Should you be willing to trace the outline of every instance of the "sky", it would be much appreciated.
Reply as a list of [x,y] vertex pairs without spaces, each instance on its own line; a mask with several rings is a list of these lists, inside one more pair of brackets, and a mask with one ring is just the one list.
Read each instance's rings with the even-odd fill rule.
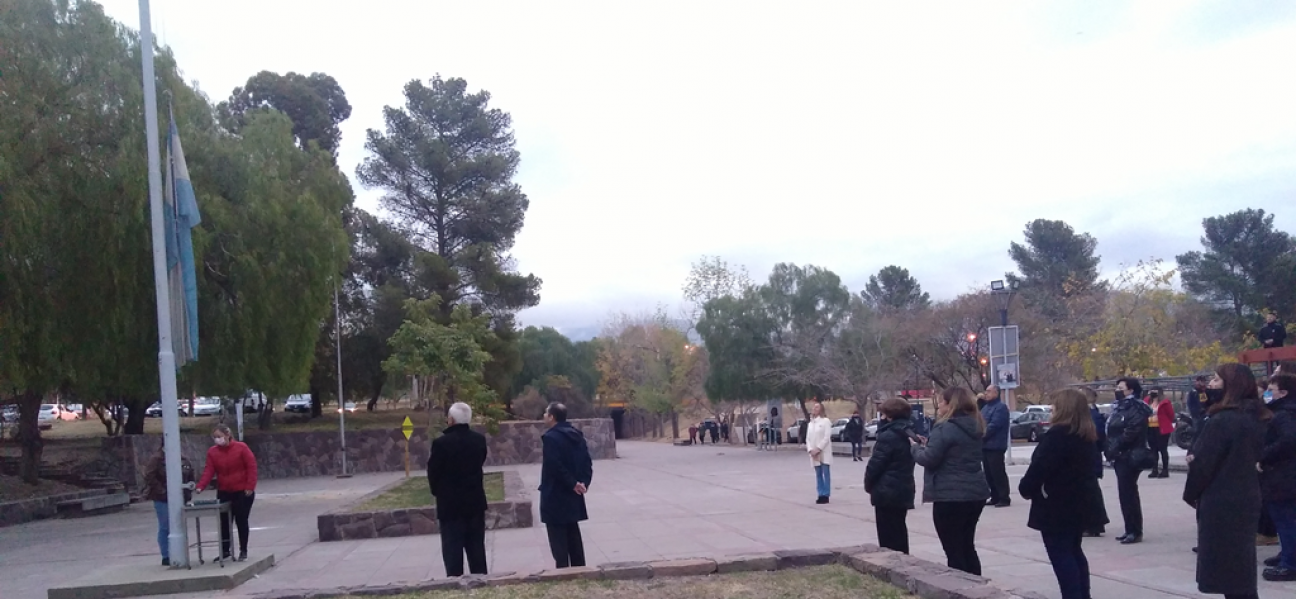
[[[367,128],[382,128],[382,108],[403,105],[402,86],[413,78],[458,77],[492,94],[491,106],[510,112],[522,161],[517,179],[531,203],[513,252],[519,269],[542,278],[541,304],[518,315],[524,325],[552,326],[575,338],[589,338],[615,313],[677,308],[690,265],[704,255],[718,255],[763,281],[775,263],[815,264],[836,272],[853,292],[890,263],[906,267],[937,300],[985,286],[1014,268],[1006,250],[1031,219],[1059,219],[1095,236],[1107,275],[1141,259],[1165,258],[1200,248],[1201,219],[1253,207],[1276,213],[1279,228],[1296,233],[1296,39],[1296,4],[1248,1],[1048,2],[646,2],[371,0],[364,2],[289,0],[151,0],[154,34],[173,50],[186,77],[217,102],[259,71],[326,73],[337,79],[353,107],[338,156],[363,208],[381,213],[378,190],[364,189],[355,178]],[[103,0],[107,13],[133,29],[140,24],[137,0]]]

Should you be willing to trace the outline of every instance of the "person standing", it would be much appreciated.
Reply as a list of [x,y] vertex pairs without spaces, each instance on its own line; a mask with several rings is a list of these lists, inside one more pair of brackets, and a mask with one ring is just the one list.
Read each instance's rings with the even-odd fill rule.
[[1285,327],[1278,321],[1276,313],[1271,312],[1266,315],[1266,323],[1257,333],[1257,337],[1264,349],[1280,348],[1284,346],[1286,335]]
[[1116,540],[1123,544],[1141,543],[1143,535],[1143,518],[1138,483],[1138,479],[1145,466],[1142,462],[1151,453],[1147,446],[1147,422],[1153,410],[1140,399],[1142,389],[1138,380],[1129,377],[1119,379],[1116,385],[1116,394],[1119,399],[1114,403],[1108,422],[1106,456],[1113,464],[1117,479],[1118,493],[1125,530]]
[[431,493],[436,501],[436,512],[439,525],[442,556],[447,577],[463,577],[465,556],[471,574],[488,574],[485,541],[487,500],[484,488],[484,465],[488,455],[487,440],[481,433],[471,430],[472,410],[468,403],[456,402],[449,408],[447,417],[450,425],[431,445],[427,469],[427,476]]
[[908,402],[897,398],[888,399],[880,408],[881,417],[873,450],[866,466],[864,481],[865,492],[869,494],[871,503],[874,507],[876,531],[879,546],[908,554],[909,544],[906,520],[907,512],[914,508],[915,486],[914,472],[915,464],[911,451],[911,438],[915,436],[910,427],[912,408]]
[[[1154,454],[1153,466],[1148,478],[1169,478],[1169,454],[1168,449],[1170,437],[1173,432],[1175,414],[1172,401],[1162,395],[1161,390],[1152,390],[1149,394],[1148,398],[1150,406],[1153,412],[1148,421],[1148,438],[1149,446]],[[1158,456],[1162,467],[1158,467]]]
[[[169,551],[169,508],[164,445],[160,443],[157,451],[150,459],[146,466],[144,478],[146,488],[145,493],[147,498],[153,502],[158,521],[158,531],[157,540],[161,556],[162,566],[170,566]],[[182,456],[181,460],[182,482],[187,483],[195,481],[195,471],[190,461]],[[183,501],[187,503],[191,498],[191,492],[186,488],[183,492]]]
[[1223,399],[1209,407],[1210,421],[1195,444],[1183,493],[1183,500],[1198,511],[1198,548],[1196,576],[1199,592],[1206,594],[1222,594],[1228,599],[1257,599],[1256,548],[1253,536],[1259,520],[1261,505],[1261,493],[1257,467],[1264,448],[1265,422],[1271,415],[1260,400],[1254,376],[1248,366],[1241,364],[1224,364],[1217,368],[1215,377],[1222,381]]
[[830,502],[831,486],[831,465],[833,461],[833,453],[831,443],[831,421],[824,416],[824,409],[821,401],[815,400],[810,403],[810,413],[811,417],[806,430],[805,446],[814,467],[818,497],[815,504],[826,504]]
[[1279,373],[1270,378],[1268,389],[1272,399],[1268,406],[1274,415],[1265,434],[1265,444],[1259,460],[1260,482],[1264,503],[1277,531],[1281,547],[1279,555],[1266,559],[1263,577],[1269,581],[1296,581],[1296,374]]
[[542,451],[543,457],[539,490],[541,522],[545,524],[551,551],[557,568],[586,566],[582,537],[578,523],[588,519],[585,497],[592,479],[592,459],[583,433],[567,422],[567,408],[563,404],[554,402],[547,407],[544,416],[545,423],[551,427],[542,435]]
[[977,575],[981,575],[981,564],[975,548],[975,535],[978,522],[990,492],[983,470],[981,448],[986,426],[969,390],[962,388],[946,388],[937,401],[937,422],[933,425],[930,436],[911,448],[915,462],[924,467],[923,501],[933,503],[933,523],[946,556],[949,567]]
[[[1097,394],[1092,388],[1086,387],[1082,389],[1088,399],[1090,416],[1094,423],[1096,432],[1096,443],[1092,462],[1096,479],[1102,479],[1104,475],[1104,467],[1102,455],[1107,443],[1107,418],[1097,404]],[[1105,506],[1105,502],[1100,484],[1090,489],[1094,496],[1091,500],[1097,511],[1094,523],[1089,524],[1084,536],[1099,537],[1105,534],[1105,524],[1109,522]]]
[[690,444],[691,445],[697,444],[697,439],[698,427],[695,425],[690,425],[688,429]]
[[257,465],[255,457],[246,444],[232,439],[231,429],[227,425],[221,424],[215,427],[212,433],[213,445],[208,451],[203,474],[196,487],[196,493],[202,493],[209,486],[213,477],[217,478],[217,497],[219,502],[231,504],[229,514],[222,514],[220,525],[221,533],[222,556],[227,560],[232,556],[231,517],[239,535],[239,552],[238,561],[246,561],[249,536],[249,515],[254,502],[257,479]]
[[982,451],[984,471],[990,492],[990,497],[986,504],[996,507],[1008,507],[1011,502],[1009,482],[1006,470],[1006,456],[1009,440],[1009,410],[1000,398],[1000,392],[998,386],[992,385],[985,392],[986,400],[980,411],[985,427]]
[[1032,455],[1030,466],[1020,482],[1018,489],[1023,498],[1031,502],[1028,527],[1040,532],[1048,556],[1059,584],[1062,599],[1090,599],[1090,575],[1088,562],[1082,548],[1083,533],[1093,526],[1106,524],[1105,512],[1093,504],[1098,480],[1093,470],[1093,463],[1098,455],[1096,426],[1090,413],[1087,396],[1079,390],[1067,389],[1053,394],[1049,399],[1053,407],[1050,430],[1044,434]]
[[844,428],[844,433],[851,445],[851,449],[852,461],[862,461],[862,451],[864,431],[864,426],[858,410],[855,410]]
[[1199,435],[1203,426],[1206,414],[1205,403],[1203,399],[1204,394],[1207,387],[1207,377],[1203,376],[1197,376],[1194,380],[1193,388],[1188,394],[1186,400],[1186,407],[1192,422],[1192,431],[1193,435]]

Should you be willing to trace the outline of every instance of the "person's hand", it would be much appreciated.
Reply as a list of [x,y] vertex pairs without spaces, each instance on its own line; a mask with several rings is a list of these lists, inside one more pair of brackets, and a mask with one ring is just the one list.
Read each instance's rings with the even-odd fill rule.
[[579,495],[583,495],[587,493],[587,488],[585,484],[578,482],[574,488],[574,492]]
[[1193,462],[1194,458],[1195,457],[1191,454],[1187,454],[1189,455],[1186,455],[1185,460],[1187,464],[1191,464]]
[[818,449],[813,449],[810,453],[811,457],[814,458],[818,458],[822,452]]
[[197,494],[200,494],[204,492],[205,489],[200,487],[198,488],[197,488],[193,491]]
[[920,435],[917,435],[916,438],[921,445],[926,446],[928,442],[928,438],[924,436]]
[[1256,467],[1257,472],[1263,472],[1263,468],[1261,464],[1257,462]]
[[249,489],[244,491],[245,496],[249,496],[249,497],[253,495],[254,491]]

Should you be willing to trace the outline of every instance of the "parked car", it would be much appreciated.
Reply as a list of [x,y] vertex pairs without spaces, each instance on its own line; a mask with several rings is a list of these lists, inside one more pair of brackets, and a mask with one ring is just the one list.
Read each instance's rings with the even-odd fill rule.
[[833,442],[849,442],[849,439],[844,438],[844,429],[851,419],[847,418],[842,418],[834,421],[831,431],[830,440]]
[[[156,402],[148,407],[145,412],[147,417],[152,418],[162,418],[162,407],[160,402]],[[187,416],[187,411],[188,399],[180,399],[178,402],[178,414],[182,417]]]
[[17,405],[5,405],[0,410],[0,422],[17,422],[19,418],[19,411]]
[[798,443],[801,426],[807,421],[803,418],[797,420],[794,424],[788,427],[786,433],[786,438],[788,443]]
[[1049,430],[1050,426],[1051,411],[1037,410],[1033,411],[1027,410],[1011,422],[1011,439],[1026,439],[1030,442],[1038,442],[1042,435]]
[[79,420],[81,418],[80,409],[73,410],[71,406],[56,405],[58,412],[58,420],[71,421]]
[[286,401],[284,407],[284,411],[290,413],[310,413],[311,409],[311,396],[307,394],[290,395]]
[[1026,408],[1026,412],[1042,412],[1051,414],[1053,407],[1050,405],[1031,405]]
[[59,405],[51,404],[41,404],[38,416],[38,421],[53,421],[59,419],[60,411]]
[[198,397],[193,404],[193,412],[192,416],[216,416],[221,414],[223,407],[220,399],[213,397]]
[[880,420],[876,419],[864,426],[864,436],[866,440],[877,440],[877,431],[880,424]]
[[338,411],[340,414],[344,409],[350,413],[354,413],[357,409],[356,403],[348,401],[344,403],[344,408],[339,408]]

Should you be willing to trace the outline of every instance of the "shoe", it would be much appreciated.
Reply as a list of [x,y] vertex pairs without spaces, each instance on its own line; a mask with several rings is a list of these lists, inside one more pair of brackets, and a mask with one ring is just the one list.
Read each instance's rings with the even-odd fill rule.
[[1264,566],[1271,568],[1274,568],[1279,566],[1281,562],[1281,555],[1276,555],[1269,558],[1266,558],[1263,562]]
[[824,496],[818,496],[818,497],[815,503],[818,504],[824,504],[828,503],[828,498]]
[[1129,535],[1119,540],[1121,544],[1134,544],[1139,543],[1143,540],[1141,535]]
[[1083,534],[1084,537],[1094,538],[1103,536],[1104,531],[1096,531],[1090,530],[1092,531],[1085,531]]
[[169,558],[162,558],[161,563],[161,565],[165,567],[169,567],[171,565],[170,562]]
[[998,503],[995,499],[991,498],[986,500],[985,505],[985,506],[989,507],[994,506]]
[[1011,504],[1010,500],[997,503],[993,504],[994,507],[998,508],[1009,507]]
[[1160,478],[1160,474],[1157,470],[1153,470],[1149,475],[1150,480],[1151,479]]
[[1256,539],[1256,546],[1274,546],[1279,544],[1279,539],[1275,536],[1270,536],[1257,534]]
[[241,550],[237,561],[242,562],[247,560],[247,554],[246,550]]
[[1266,581],[1283,582],[1296,581],[1296,570],[1280,567],[1267,568],[1263,571],[1262,576]]
[[1194,553],[1198,553],[1198,547],[1194,546],[1192,549],[1193,554]]

